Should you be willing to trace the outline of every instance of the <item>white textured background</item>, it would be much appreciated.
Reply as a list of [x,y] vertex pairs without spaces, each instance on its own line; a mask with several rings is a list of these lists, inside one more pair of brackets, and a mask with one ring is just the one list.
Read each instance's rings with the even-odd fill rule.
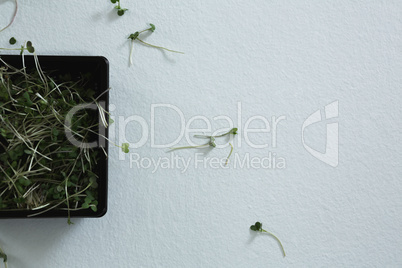
[[[119,149],[111,147],[109,194],[109,212],[101,219],[75,219],[75,224],[69,227],[64,219],[0,220],[0,244],[9,256],[9,268],[78,267],[402,267],[402,180],[401,134],[402,110],[402,53],[402,1],[265,1],[261,0],[247,1],[122,0],[122,5],[130,10],[122,17],[117,17],[109,0],[87,1],[36,1],[20,1],[20,9],[14,24],[0,35],[0,46],[7,47],[9,38],[14,35],[19,41],[31,40],[39,54],[70,55],[102,55],[110,60],[111,103],[116,106],[114,117],[136,115],[151,123],[151,104],[162,103],[175,105],[182,111],[187,123],[193,116],[200,115],[210,119],[213,131],[229,126],[223,121],[213,121],[214,116],[225,115],[234,121],[240,132],[242,144],[235,143],[235,153],[263,157],[272,152],[286,160],[286,169],[239,168],[217,169],[192,166],[184,173],[178,168],[152,170],[130,167],[129,157],[119,161]],[[334,101],[339,102],[339,138],[339,166],[332,167],[315,158],[305,150],[301,141],[301,125],[309,115]],[[269,143],[269,148],[257,149],[247,145],[244,138],[244,126],[247,119],[257,114],[271,120],[272,116],[286,116],[277,129],[277,148],[272,147],[272,133],[250,134],[250,140],[258,144]],[[167,108],[157,110],[155,117],[155,142],[166,143],[177,138],[181,129],[178,114]],[[145,28],[148,23],[154,23],[158,29],[146,41],[185,52],[185,55],[165,53],[136,43],[133,67],[128,67],[129,43],[126,38],[132,32]],[[317,150],[324,150],[326,130],[324,121],[306,129],[306,143]],[[272,237],[250,233],[249,226],[258,220],[281,239],[288,256],[283,258],[278,244]],[[146,145],[130,151],[145,157],[171,157],[164,149],[151,148],[149,136]],[[0,24],[7,24],[13,9],[13,0],[0,0]],[[141,136],[141,128],[133,121],[126,128],[126,139],[134,144]],[[208,156],[224,158],[230,150],[226,148],[212,150]],[[195,157],[194,149],[174,153],[181,157]],[[242,124],[238,124],[238,101],[242,106]],[[250,127],[261,127],[261,121],[255,121]],[[205,127],[199,120],[191,125]],[[188,143],[182,138],[180,145]]]

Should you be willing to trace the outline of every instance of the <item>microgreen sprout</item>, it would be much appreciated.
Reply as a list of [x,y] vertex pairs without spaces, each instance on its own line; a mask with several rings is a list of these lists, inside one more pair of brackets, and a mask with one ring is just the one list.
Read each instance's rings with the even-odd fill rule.
[[18,8],[18,4],[17,0],[13,0],[15,1],[15,10],[11,20],[9,24],[3,28],[1,30],[0,28],[0,32],[4,31],[6,29],[11,26],[14,21],[17,14]]
[[[229,135],[236,135],[238,130],[238,128],[233,128],[228,131],[228,132],[218,135],[211,136],[207,135],[194,135],[194,137],[201,138],[216,138],[223,137]],[[230,152],[226,160],[225,165],[226,166],[228,164],[230,156],[232,155],[234,149],[232,144],[230,143],[228,144],[232,147],[231,148]]]
[[283,253],[283,256],[286,257],[286,254],[282,244],[278,237],[277,237],[273,234],[272,233],[267,231],[263,229],[262,228],[262,223],[258,222],[254,223],[256,224],[250,226],[250,229],[254,231],[263,233],[267,233],[275,238],[278,242],[279,243]]
[[120,0],[112,0],[110,1],[114,4],[118,3],[117,4],[115,7],[116,10],[117,8],[117,13],[119,16],[123,16],[128,9],[124,8],[122,8],[120,4]]
[[136,41],[138,41],[143,44],[154,48],[165,50],[170,52],[184,54],[183,52],[173,50],[165,48],[166,47],[157,46],[146,42],[139,38],[139,36],[141,33],[148,32],[153,32],[157,29],[156,28],[154,24],[150,24],[150,28],[140,31],[137,31],[129,35],[128,39],[132,40],[131,41],[131,46],[129,60],[131,66],[132,64],[132,57],[134,45],[135,40]]
[[[22,44],[20,48],[0,48],[0,50],[20,51],[21,56],[25,50],[31,53],[33,53],[35,52],[35,48],[33,46],[31,41],[27,41],[24,47]],[[16,40],[13,36],[9,41],[10,44],[14,45],[16,42]]]
[[[190,146],[176,147],[170,148],[170,151],[174,150],[183,149],[199,148],[212,147],[212,148],[216,147],[215,139],[217,138],[224,137],[230,135],[236,135],[238,130],[238,128],[233,128],[228,131],[222,134],[216,135],[194,135],[194,137],[200,138],[204,138],[209,139],[209,142],[206,143],[201,145],[194,146]],[[229,141],[229,144],[231,148],[230,152],[226,159],[225,163],[225,167],[228,164],[230,156],[232,155],[233,151],[233,146]]]
[[16,39],[13,37],[11,37],[9,41],[10,44],[13,45],[16,43]]

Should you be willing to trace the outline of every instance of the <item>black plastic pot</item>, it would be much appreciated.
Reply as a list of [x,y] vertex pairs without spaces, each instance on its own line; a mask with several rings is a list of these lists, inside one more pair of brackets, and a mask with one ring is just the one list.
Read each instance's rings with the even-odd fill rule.
[[[108,61],[105,57],[97,56],[38,56],[39,62],[42,69],[45,72],[49,71],[53,74],[67,74],[71,76],[72,80],[77,79],[82,74],[91,73],[91,79],[88,86],[95,90],[97,96],[101,95],[99,99],[103,104],[105,110],[108,111],[109,100],[108,93],[104,93],[109,87],[109,65]],[[74,211],[70,211],[70,217],[100,217],[106,214],[107,208],[108,176],[108,161],[101,148],[97,148],[100,152],[101,157],[96,165],[95,172],[98,176],[98,203],[96,212],[89,209]],[[20,210],[14,211],[0,210],[0,218],[27,218],[31,214],[39,212],[41,210]],[[22,60],[22,56],[18,55],[0,55],[1,59],[11,66],[21,69],[23,65]],[[33,217],[68,217],[68,211],[55,209]],[[34,69],[35,67],[34,57],[30,55],[25,55],[24,59],[27,70]],[[99,137],[99,144],[103,146],[105,151],[108,152],[108,141]],[[103,135],[108,137],[108,130],[104,129]],[[0,67],[3,65],[0,61]],[[5,143],[2,139],[0,142]]]

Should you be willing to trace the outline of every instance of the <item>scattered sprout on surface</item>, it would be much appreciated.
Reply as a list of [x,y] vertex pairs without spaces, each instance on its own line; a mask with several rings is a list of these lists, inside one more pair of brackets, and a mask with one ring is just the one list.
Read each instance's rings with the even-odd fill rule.
[[[27,41],[24,47],[22,44],[20,48],[0,48],[0,50],[19,51],[21,56],[23,54],[25,50],[31,53],[34,53],[35,51],[34,47],[33,46],[31,41]],[[11,39],[10,37],[9,43],[12,45],[16,44],[16,40],[13,36]]]
[[278,237],[277,237],[273,234],[272,233],[267,231],[263,229],[262,228],[262,223],[260,222],[256,222],[255,224],[250,226],[250,229],[253,231],[264,233],[267,233],[275,238],[278,242],[279,243],[282,250],[283,256],[286,257],[286,254],[282,244]]
[[[216,147],[215,139],[223,137],[237,134],[238,128],[233,128],[228,131],[222,134],[216,135],[194,135],[194,137],[199,138],[209,139],[210,140],[206,143],[201,145],[191,146],[176,147],[170,148],[170,151],[175,150],[183,149],[200,148],[212,147],[212,148]],[[225,163],[225,167],[228,164],[230,156],[232,155],[234,147],[233,147],[232,143],[228,142],[231,148],[229,154],[226,159]]]
[[118,3],[117,4],[115,7],[116,10],[117,8],[117,13],[119,16],[123,16],[128,9],[124,8],[122,8],[120,4],[120,0],[112,0],[110,1],[114,4]]
[[132,58],[133,56],[134,42],[137,41],[145,45],[155,48],[164,50],[175,53],[184,54],[183,52],[173,50],[165,48],[166,47],[157,46],[146,42],[139,38],[139,36],[141,33],[148,32],[154,32],[156,28],[154,24],[150,24],[151,27],[141,31],[137,31],[129,35],[128,38],[129,39],[131,40],[131,46],[129,58],[130,67],[133,63]]
[[211,136],[205,135],[194,135],[194,137],[201,138],[209,138],[213,137],[216,138],[223,137],[229,135],[236,135],[238,130],[238,128],[234,128],[230,129],[228,132],[218,135]]

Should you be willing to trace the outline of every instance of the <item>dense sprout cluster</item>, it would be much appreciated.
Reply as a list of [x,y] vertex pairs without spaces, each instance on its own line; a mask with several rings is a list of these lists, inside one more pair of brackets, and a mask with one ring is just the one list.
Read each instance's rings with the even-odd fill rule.
[[[66,209],[70,211],[90,208],[97,211],[97,186],[96,163],[102,153],[95,149],[77,147],[69,142],[65,134],[65,121],[67,113],[75,106],[89,102],[96,103],[101,113],[105,112],[94,98],[94,91],[86,87],[89,76],[84,74],[77,80],[72,78],[68,75],[56,75],[46,74],[41,71],[40,67],[35,70],[16,69],[3,62],[0,71],[0,210],[32,210],[33,216],[47,211],[51,209]],[[98,128],[98,111],[87,109],[82,109],[73,117],[69,130],[77,140],[89,142],[93,139]]]

